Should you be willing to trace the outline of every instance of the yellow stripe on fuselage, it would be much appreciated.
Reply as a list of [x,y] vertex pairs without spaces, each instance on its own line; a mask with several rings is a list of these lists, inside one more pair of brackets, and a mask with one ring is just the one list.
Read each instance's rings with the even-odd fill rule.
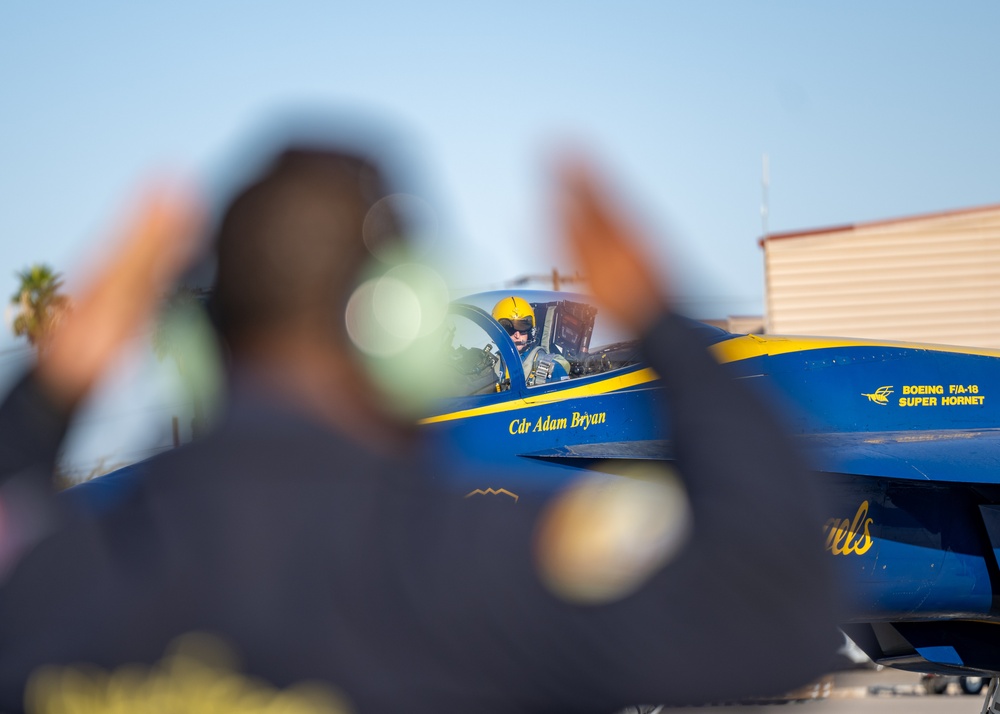
[[[721,364],[731,363],[762,356],[769,356],[841,347],[889,347],[996,357],[1000,358],[1000,350],[941,345],[936,344],[842,338],[764,336],[742,335],[720,342],[710,346],[710,351]],[[512,400],[492,405],[445,413],[420,420],[419,424],[430,424],[516,410],[539,405],[556,403],[570,399],[601,395],[647,384],[658,379],[658,375],[649,367],[640,370],[574,387],[530,395],[524,400]]]
[[884,347],[954,353],[959,354],[995,357],[1000,357],[1000,350],[959,346],[951,346],[938,344],[894,341],[883,341],[846,338],[765,336],[743,335],[711,345],[711,351],[720,363],[728,363],[765,355],[769,356],[831,348],[846,347]]
[[529,394],[525,400],[513,400],[491,405],[441,414],[420,420],[419,424],[429,424],[490,414],[500,413],[539,405],[556,403],[569,399],[600,395],[643,385],[657,380],[658,376],[652,369],[646,368],[632,372],[565,389],[536,394]]

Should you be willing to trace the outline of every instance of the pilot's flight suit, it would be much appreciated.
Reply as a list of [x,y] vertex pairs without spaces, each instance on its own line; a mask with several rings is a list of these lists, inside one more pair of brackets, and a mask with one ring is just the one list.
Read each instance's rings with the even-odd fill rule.
[[[216,633],[239,654],[238,671],[280,689],[311,679],[336,687],[355,712],[611,711],[630,703],[697,703],[781,691],[818,676],[835,647],[832,581],[819,542],[822,519],[812,478],[793,456],[775,422],[741,384],[724,376],[679,318],[665,315],[645,339],[645,355],[666,384],[675,417],[674,446],[691,503],[694,531],[685,548],[634,593],[604,604],[571,604],[551,594],[540,582],[532,556],[538,505],[497,508],[436,491],[429,483],[435,463],[420,464],[412,455],[376,454],[252,389],[238,391],[221,426],[200,441],[157,457],[124,503],[91,520],[51,520],[55,513],[30,485],[47,483],[65,422],[28,379],[0,407],[0,498],[6,525],[0,525],[0,566],[0,711],[19,711],[26,680],[43,665],[87,662],[111,674],[127,663],[157,663],[173,638],[191,631]],[[31,547],[32,533],[48,533]]]

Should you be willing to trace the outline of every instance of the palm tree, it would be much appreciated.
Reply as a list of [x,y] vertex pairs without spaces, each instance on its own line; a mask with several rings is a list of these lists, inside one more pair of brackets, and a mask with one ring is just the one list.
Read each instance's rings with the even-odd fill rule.
[[61,274],[54,272],[51,267],[45,264],[35,264],[15,274],[20,282],[19,290],[11,297],[11,303],[19,308],[12,325],[15,336],[26,336],[30,344],[37,347],[44,335],[58,323],[70,308],[70,299],[60,292],[63,285]]

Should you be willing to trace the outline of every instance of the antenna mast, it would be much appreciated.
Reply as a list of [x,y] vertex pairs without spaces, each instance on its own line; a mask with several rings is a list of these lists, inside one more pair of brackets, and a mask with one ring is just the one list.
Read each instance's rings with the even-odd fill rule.
[[762,227],[762,237],[766,239],[768,232],[769,206],[769,157],[767,153],[762,154],[762,172],[761,183],[762,195],[760,211]]

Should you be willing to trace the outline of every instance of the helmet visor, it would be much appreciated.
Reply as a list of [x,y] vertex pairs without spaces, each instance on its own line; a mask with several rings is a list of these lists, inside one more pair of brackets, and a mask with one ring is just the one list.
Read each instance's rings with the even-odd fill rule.
[[529,317],[525,318],[510,320],[512,319],[502,318],[498,320],[499,324],[504,328],[508,335],[513,335],[516,331],[526,335],[533,327],[533,319]]

